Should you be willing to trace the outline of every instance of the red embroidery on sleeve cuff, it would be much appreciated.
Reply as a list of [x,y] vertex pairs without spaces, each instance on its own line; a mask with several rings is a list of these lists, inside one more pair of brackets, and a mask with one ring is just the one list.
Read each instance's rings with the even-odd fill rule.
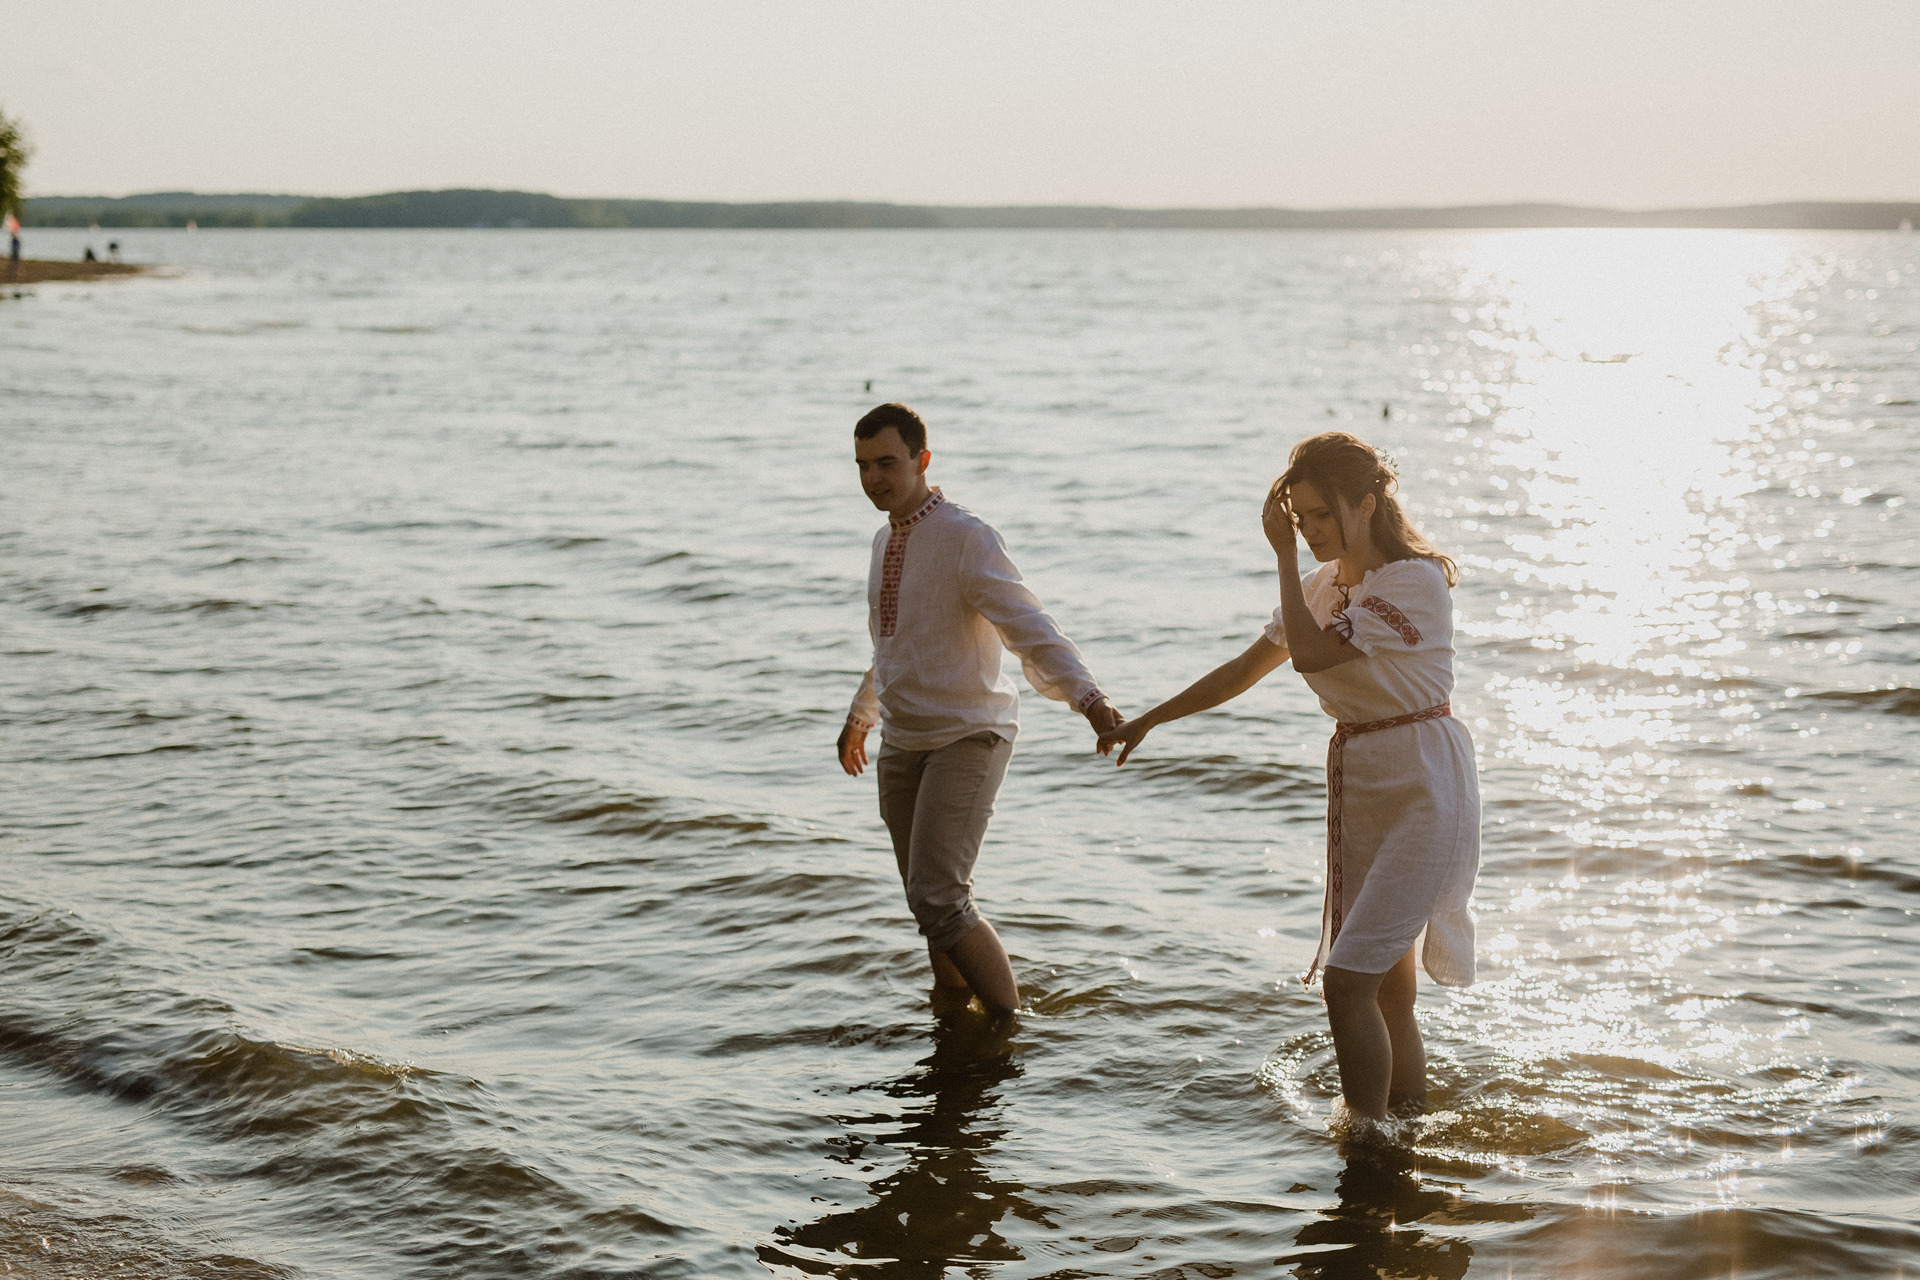
[[1421,635],[1417,628],[1397,607],[1378,597],[1370,596],[1360,601],[1360,607],[1377,615],[1399,634],[1406,646],[1415,647],[1420,643]]
[[1106,695],[1099,688],[1095,687],[1082,696],[1075,705],[1076,712],[1083,714],[1092,706]]

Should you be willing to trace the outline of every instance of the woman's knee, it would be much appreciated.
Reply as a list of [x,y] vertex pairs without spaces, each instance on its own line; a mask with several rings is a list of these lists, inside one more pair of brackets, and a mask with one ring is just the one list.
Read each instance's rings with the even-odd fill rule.
[[1375,998],[1384,974],[1369,974],[1328,965],[1324,972],[1324,991],[1329,1004],[1346,1004]]
[[1409,1013],[1413,1010],[1417,994],[1417,980],[1413,955],[1411,951],[1383,975],[1375,999],[1384,1013]]
[[1411,1016],[1416,1007],[1415,992],[1411,984],[1383,983],[1375,994],[1375,1002],[1384,1016],[1391,1019]]

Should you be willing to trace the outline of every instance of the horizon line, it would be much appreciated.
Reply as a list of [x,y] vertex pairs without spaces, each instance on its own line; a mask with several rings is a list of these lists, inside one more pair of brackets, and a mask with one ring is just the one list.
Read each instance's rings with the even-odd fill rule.
[[821,205],[993,211],[1002,210],[1075,210],[1157,214],[1278,212],[1302,214],[1398,213],[1537,208],[1627,215],[1760,209],[1794,205],[1854,206],[1920,204],[1920,198],[1837,199],[1808,197],[1744,201],[1735,203],[1639,205],[1586,204],[1567,200],[1538,198],[1439,204],[1309,205],[1267,204],[1152,205],[1056,201],[963,203],[844,197],[792,197],[740,199],[665,196],[565,195],[517,187],[446,186],[393,188],[354,195],[320,195],[291,191],[204,191],[180,188],[132,192],[117,196],[94,194],[22,194],[23,203],[38,200],[122,201],[164,196],[320,200],[360,200],[402,194],[478,193],[532,195],[570,201],[757,206]]

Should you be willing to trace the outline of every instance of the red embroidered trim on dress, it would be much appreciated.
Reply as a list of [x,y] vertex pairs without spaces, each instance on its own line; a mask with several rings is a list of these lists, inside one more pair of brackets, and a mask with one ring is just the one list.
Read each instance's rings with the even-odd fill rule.
[[1328,792],[1326,893],[1323,904],[1323,930],[1321,947],[1302,983],[1310,985],[1320,969],[1323,957],[1329,957],[1342,925],[1344,916],[1342,834],[1344,745],[1350,737],[1452,715],[1448,702],[1421,711],[1374,722],[1337,722],[1329,743],[1326,770]]
[[926,503],[906,520],[890,521],[891,527],[888,543],[883,556],[879,632],[879,636],[890,637],[896,634],[898,619],[898,596],[907,541],[911,528],[927,516],[945,500],[942,491],[936,488]]
[[1360,601],[1360,607],[1366,609],[1380,617],[1397,632],[1408,647],[1417,646],[1421,639],[1420,633],[1411,621],[1395,606],[1379,597],[1370,596]]

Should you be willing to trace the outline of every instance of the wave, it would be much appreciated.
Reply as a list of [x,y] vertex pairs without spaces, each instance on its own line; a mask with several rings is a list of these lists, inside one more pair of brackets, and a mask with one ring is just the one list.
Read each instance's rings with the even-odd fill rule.
[[26,587],[13,596],[13,600],[53,617],[83,621],[119,614],[176,615],[186,614],[204,616],[272,610],[287,611],[303,608],[299,602],[278,600],[257,601],[225,597],[190,597],[185,599],[112,597],[86,598],[97,593],[89,590],[77,595],[70,586],[63,590],[60,584],[44,581]]
[[530,441],[510,440],[502,442],[502,446],[509,449],[529,451],[581,450],[594,450],[619,448],[619,442],[611,440],[578,440],[556,439],[554,440]]
[[463,518],[442,520],[352,521],[339,522],[331,526],[332,531],[348,533],[371,533],[433,529],[482,530],[503,528],[499,523]]
[[160,1099],[168,1109],[196,1118],[225,1137],[319,1127],[364,1110],[375,1092],[381,1111],[392,1105],[391,1087],[426,1073],[333,1049],[303,1047],[250,1036],[235,1029],[236,1009],[217,999],[141,982],[113,937],[91,930],[73,914],[10,903],[0,908],[0,952],[14,981],[0,1004],[0,1052],[57,1072],[102,1092],[136,1102]]
[[1165,759],[1135,759],[1126,767],[1153,781],[1211,794],[1240,796],[1261,800],[1293,799],[1312,800],[1324,798],[1324,775],[1322,767],[1249,762],[1238,756],[1224,755]]
[[161,1227],[130,1214],[125,1206],[75,1203],[72,1195],[18,1183],[0,1189],[0,1255],[23,1261],[20,1272],[8,1264],[8,1272],[24,1276],[111,1276],[140,1280],[293,1280],[293,1272],[260,1260],[223,1253],[210,1253],[173,1240]]
[[1901,894],[1920,894],[1920,877],[1891,858],[1863,858],[1857,855],[1822,854],[1810,850],[1806,852],[1782,852],[1769,857],[1765,865],[1793,870],[1828,888],[1851,881],[1865,881],[1886,885]]
[[526,776],[468,772],[411,788],[398,808],[411,810],[453,808],[479,803],[514,820],[577,828],[579,834],[597,837],[638,837],[655,842],[690,837],[709,841],[721,836],[720,848],[748,838],[763,845],[843,843],[842,836],[808,829],[804,823],[777,815],[744,814],[713,808],[693,798],[644,794],[588,778],[568,778],[548,775],[529,782]]
[[154,606],[154,611],[163,613],[178,612],[213,613],[235,610],[257,610],[267,607],[256,602],[219,598],[209,598],[189,602]]
[[688,1226],[634,1205],[611,1207],[573,1189],[538,1160],[502,1146],[521,1128],[518,1117],[499,1108],[478,1080],[380,1059],[344,1047],[288,1043],[244,1029],[234,1007],[216,998],[179,989],[144,971],[119,941],[69,913],[0,898],[0,955],[10,979],[0,996],[0,1054],[163,1117],[229,1149],[251,1177],[273,1185],[316,1220],[352,1221],[374,1251],[384,1239],[408,1242],[390,1249],[418,1264],[420,1274],[513,1278],[554,1271],[540,1240],[562,1222],[567,1234],[630,1250],[640,1236],[663,1242],[686,1235]]
[[1920,1249],[1920,1228],[1873,1215],[1820,1213],[1797,1209],[1721,1204],[1709,1186],[1690,1190],[1691,1202],[1673,1205],[1624,1196],[1617,1201],[1596,1196],[1579,1206],[1538,1205],[1531,1221],[1505,1238],[1501,1254],[1516,1275],[1660,1276],[1730,1274],[1773,1280],[1818,1276],[1898,1276]]
[[196,752],[213,749],[205,745],[196,743],[173,743],[137,750],[67,756],[62,759],[73,762],[91,760],[119,759],[158,754]]
[[913,1044],[925,1037],[926,1027],[917,1023],[898,1023],[884,1026],[839,1024],[831,1026],[798,1027],[770,1032],[744,1032],[728,1036],[698,1050],[702,1057],[725,1058],[774,1050],[845,1048],[859,1046],[882,1048]]
[[550,534],[536,536],[494,544],[495,549],[536,548],[559,551],[569,551],[609,543],[610,539],[602,536]]
[[1856,691],[1831,690],[1806,693],[1801,696],[1817,700],[1833,702],[1899,716],[1920,716],[1920,689],[1903,686]]

